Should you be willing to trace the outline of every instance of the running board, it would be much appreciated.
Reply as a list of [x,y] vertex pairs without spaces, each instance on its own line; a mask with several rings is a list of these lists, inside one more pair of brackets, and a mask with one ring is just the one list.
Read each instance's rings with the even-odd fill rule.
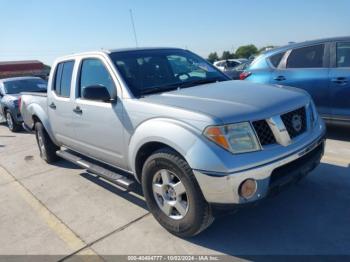
[[133,187],[134,181],[130,179],[125,176],[112,171],[91,162],[76,155],[71,153],[64,150],[60,150],[56,152],[58,156],[83,168],[97,175],[97,176],[107,180],[119,186],[128,190],[129,190]]

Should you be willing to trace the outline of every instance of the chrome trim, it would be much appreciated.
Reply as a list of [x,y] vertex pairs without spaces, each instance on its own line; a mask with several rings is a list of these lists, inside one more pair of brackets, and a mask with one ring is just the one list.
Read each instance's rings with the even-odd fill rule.
[[30,133],[36,133],[34,131],[23,122],[22,125],[23,129],[27,132]]
[[272,131],[273,135],[274,135],[277,142],[278,143],[284,146],[286,146],[290,145],[292,140],[291,139],[289,134],[280,116],[278,115],[279,116],[274,116],[268,119],[267,118],[267,122]]

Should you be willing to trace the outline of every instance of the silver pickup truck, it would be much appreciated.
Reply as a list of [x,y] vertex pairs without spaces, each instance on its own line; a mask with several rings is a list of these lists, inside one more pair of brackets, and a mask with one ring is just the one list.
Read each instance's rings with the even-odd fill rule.
[[274,86],[264,86],[241,81],[233,81],[203,59],[189,51],[175,48],[152,48],[147,49],[127,49],[84,53],[60,58],[54,63],[49,80],[47,95],[23,94],[21,104],[24,126],[28,131],[35,131],[41,157],[49,163],[56,161],[58,157],[64,158],[121,187],[130,188],[135,181],[141,183],[144,195],[150,211],[163,227],[173,234],[183,237],[195,236],[213,222],[213,209],[231,207],[255,202],[303,177],[318,165],[324,152],[325,125],[318,115],[309,95],[297,89]]

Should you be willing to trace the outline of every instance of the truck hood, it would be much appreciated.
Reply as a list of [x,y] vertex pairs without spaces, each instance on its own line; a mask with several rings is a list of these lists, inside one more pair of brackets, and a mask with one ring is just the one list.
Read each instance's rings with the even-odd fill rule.
[[290,111],[306,105],[310,100],[309,96],[303,91],[294,88],[259,84],[243,81],[225,81],[216,83],[197,86],[160,94],[150,95],[141,99],[145,102],[155,103],[202,113],[212,117],[218,121],[225,123],[231,123],[245,121],[251,121],[264,119]]

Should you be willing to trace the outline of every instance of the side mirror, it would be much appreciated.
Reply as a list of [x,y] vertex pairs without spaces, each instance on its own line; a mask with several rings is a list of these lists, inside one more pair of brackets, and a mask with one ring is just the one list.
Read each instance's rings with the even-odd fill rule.
[[83,87],[82,98],[89,100],[100,101],[107,102],[111,102],[112,100],[111,96],[108,91],[108,90],[105,86],[99,85],[95,85],[91,86]]

